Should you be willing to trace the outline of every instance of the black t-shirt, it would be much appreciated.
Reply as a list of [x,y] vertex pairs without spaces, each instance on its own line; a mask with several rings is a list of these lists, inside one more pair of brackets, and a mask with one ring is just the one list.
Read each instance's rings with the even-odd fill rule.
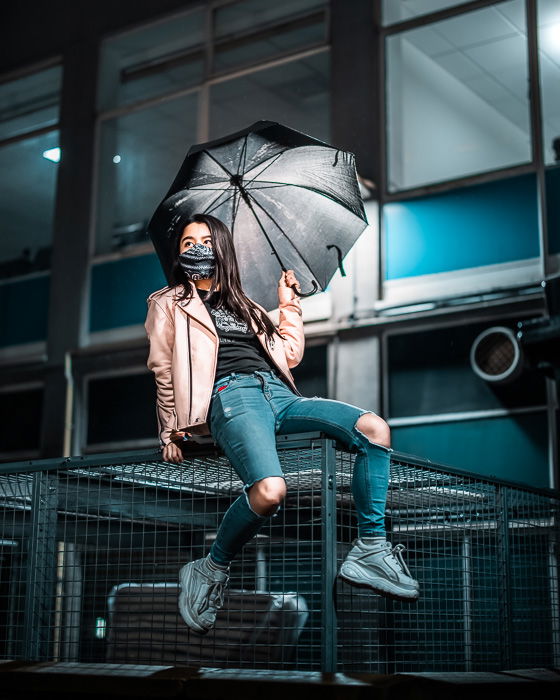
[[205,305],[212,319],[219,338],[218,356],[215,380],[220,378],[232,372],[248,373],[258,370],[277,370],[269,360],[267,355],[259,340],[251,327],[227,309],[214,307],[218,296],[215,292],[207,299],[207,291],[197,288],[199,296]]

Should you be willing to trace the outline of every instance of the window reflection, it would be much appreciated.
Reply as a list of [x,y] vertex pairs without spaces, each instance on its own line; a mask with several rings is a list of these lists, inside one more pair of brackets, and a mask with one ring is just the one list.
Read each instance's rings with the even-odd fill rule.
[[197,84],[202,78],[204,60],[203,37],[205,12],[194,11],[135,30],[106,41],[102,46],[100,56],[100,75],[98,99],[98,108],[102,111],[118,106],[169,93]]
[[541,84],[543,133],[544,143],[544,157],[546,165],[560,164],[560,3],[556,0],[539,0],[538,7],[538,22],[539,62]]
[[529,119],[527,42],[523,0],[514,0],[388,37],[386,46],[388,109],[387,121],[388,141],[389,189],[393,191],[521,164],[531,160],[530,124]]
[[241,129],[259,119],[276,121],[325,141],[330,139],[329,104],[329,53],[325,51],[312,56],[214,85],[210,94],[210,138],[217,138],[233,131]]
[[58,130],[61,66],[56,66],[0,85],[0,209],[2,213],[0,257],[0,280],[50,269],[50,263],[55,193],[60,147]]
[[236,66],[256,63],[267,58],[297,50],[299,48],[319,44],[325,41],[325,0],[288,0],[282,3],[264,3],[260,0],[244,0],[216,10],[214,22],[215,39],[214,52],[214,70],[221,71]]
[[146,242],[146,228],[150,217],[169,187],[191,144],[196,142],[197,93],[158,104],[153,107],[103,122],[101,132],[99,199],[99,212],[97,226],[97,253],[104,253],[134,244]]

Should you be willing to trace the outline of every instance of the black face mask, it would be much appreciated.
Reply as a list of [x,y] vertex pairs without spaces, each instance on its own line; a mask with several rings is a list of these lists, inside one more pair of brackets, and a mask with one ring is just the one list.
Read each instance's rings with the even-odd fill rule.
[[191,280],[207,279],[212,278],[215,273],[215,258],[214,251],[209,247],[201,243],[197,243],[189,248],[178,256],[179,263],[186,274]]

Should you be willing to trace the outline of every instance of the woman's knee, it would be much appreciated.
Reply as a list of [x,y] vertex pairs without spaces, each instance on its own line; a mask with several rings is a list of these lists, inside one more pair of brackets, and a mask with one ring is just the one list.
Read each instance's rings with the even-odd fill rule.
[[368,412],[361,415],[354,426],[363,434],[367,437],[369,441],[390,448],[391,440],[390,426],[380,417],[372,412]]
[[281,477],[267,477],[256,482],[248,489],[249,493],[253,492],[253,497],[258,499],[261,505],[273,507],[281,504],[285,497],[287,492],[285,479]]

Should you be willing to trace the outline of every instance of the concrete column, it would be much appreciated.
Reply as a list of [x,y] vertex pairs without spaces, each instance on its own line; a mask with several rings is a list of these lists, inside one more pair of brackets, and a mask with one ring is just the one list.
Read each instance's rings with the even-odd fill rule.
[[69,360],[71,351],[83,345],[86,336],[88,319],[90,235],[89,231],[92,202],[92,181],[94,148],[95,96],[97,73],[97,44],[93,41],[84,41],[70,47],[63,53],[63,84],[60,117],[60,136],[61,158],[59,166],[54,224],[47,344],[47,360],[41,432],[41,457],[65,456],[69,448],[69,405],[72,395],[71,370]]

